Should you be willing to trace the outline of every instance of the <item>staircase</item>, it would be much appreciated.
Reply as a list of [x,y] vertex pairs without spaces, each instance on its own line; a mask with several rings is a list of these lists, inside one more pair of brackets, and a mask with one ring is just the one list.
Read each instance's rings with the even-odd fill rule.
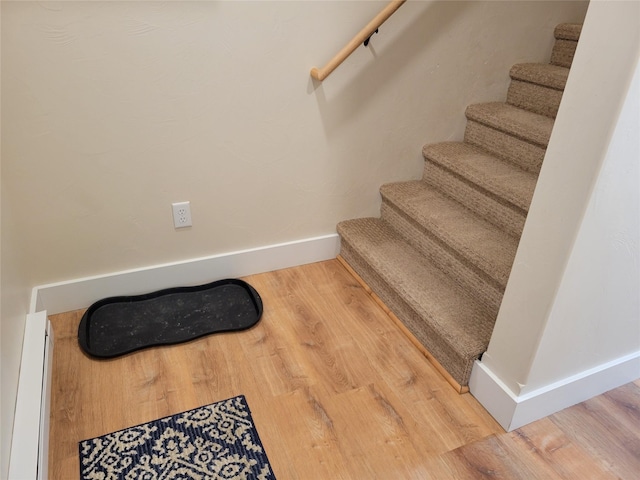
[[467,123],[463,142],[449,142],[426,145],[423,149],[425,164],[422,180],[384,184],[380,190],[382,201],[381,218],[361,218],[342,222],[336,227],[341,238],[341,256],[460,387],[467,386],[473,364],[487,348],[509,275],[581,30],[579,24],[560,24],[555,29],[555,42],[549,64],[516,64],[510,70],[511,81],[506,102],[471,105],[466,110]]

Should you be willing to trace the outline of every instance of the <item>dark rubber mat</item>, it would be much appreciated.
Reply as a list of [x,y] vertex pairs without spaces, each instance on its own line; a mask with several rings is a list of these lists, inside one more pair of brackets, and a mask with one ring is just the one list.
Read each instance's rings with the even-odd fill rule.
[[227,279],[200,286],[172,288],[138,296],[124,296],[107,298],[94,303],[84,314],[79,325],[78,340],[81,348],[89,355],[100,358],[111,358],[149,347],[186,342],[209,334],[247,329],[256,324],[262,315],[263,307],[260,296],[252,286],[242,280]]

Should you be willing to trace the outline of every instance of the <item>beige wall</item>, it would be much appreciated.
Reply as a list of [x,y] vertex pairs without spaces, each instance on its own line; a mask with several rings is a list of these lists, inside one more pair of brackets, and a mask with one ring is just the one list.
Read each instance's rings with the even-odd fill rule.
[[[462,138],[465,107],[472,102],[505,99],[509,67],[517,61],[546,61],[551,50],[553,26],[561,21],[582,21],[585,2],[445,2],[408,2],[373,37],[370,49],[361,48],[320,86],[310,81],[309,69],[326,61],[386,4],[380,2],[2,2],[2,193],[12,204],[14,251],[26,260],[18,273],[3,270],[3,283],[29,286],[333,233],[337,222],[347,218],[378,214],[380,183],[420,177],[422,168],[421,146],[428,142]],[[3,366],[9,356],[10,372],[2,374],[3,420],[12,416],[11,398],[15,398],[16,358],[23,321],[2,314]],[[172,228],[170,202],[191,200],[194,227],[180,232]],[[3,470],[6,462],[7,425],[2,426]]]
[[[0,366],[1,383],[0,388],[0,450],[2,462],[2,470],[0,470],[0,478],[6,478],[6,473],[15,405],[26,312],[28,308],[30,289],[20,257],[21,253],[20,240],[14,235],[15,229],[9,217],[10,211],[6,198],[2,198],[2,206],[3,210],[0,228],[2,253],[1,258],[0,332],[0,351],[1,355]],[[2,185],[2,197],[4,197],[4,185]]]
[[[314,86],[308,74],[310,67],[328,60],[382,5],[372,2],[169,2],[161,3],[81,2],[3,3],[3,64],[4,170],[20,221],[20,234],[33,281],[38,284],[332,233],[339,219],[378,214],[378,187],[382,182],[419,177],[422,168],[421,145],[427,142],[461,137],[467,103],[505,97],[508,67],[515,61],[547,59],[555,22],[580,18],[581,4],[482,2],[411,3],[403,7],[373,39],[371,49],[361,49],[320,86]],[[186,231],[174,231],[169,204],[190,199],[195,227]]]

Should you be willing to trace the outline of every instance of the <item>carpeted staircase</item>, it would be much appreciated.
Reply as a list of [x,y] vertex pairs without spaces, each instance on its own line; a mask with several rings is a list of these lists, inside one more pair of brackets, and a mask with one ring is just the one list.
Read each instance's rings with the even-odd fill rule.
[[467,124],[463,142],[450,142],[426,145],[423,149],[425,164],[422,180],[384,184],[380,190],[382,198],[381,218],[362,218],[341,222],[337,228],[341,238],[341,256],[461,387],[467,385],[473,364],[487,348],[509,275],[580,33],[581,24],[560,24],[555,29],[556,39],[549,64],[516,64],[510,70],[511,81],[506,102],[471,105],[466,110]]

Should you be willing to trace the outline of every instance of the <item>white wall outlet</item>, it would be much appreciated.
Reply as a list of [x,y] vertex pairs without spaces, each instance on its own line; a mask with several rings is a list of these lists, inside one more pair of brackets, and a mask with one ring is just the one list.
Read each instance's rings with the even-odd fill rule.
[[174,227],[177,228],[189,227],[192,226],[192,220],[190,206],[190,201],[173,203],[172,204],[173,217],[174,223]]

